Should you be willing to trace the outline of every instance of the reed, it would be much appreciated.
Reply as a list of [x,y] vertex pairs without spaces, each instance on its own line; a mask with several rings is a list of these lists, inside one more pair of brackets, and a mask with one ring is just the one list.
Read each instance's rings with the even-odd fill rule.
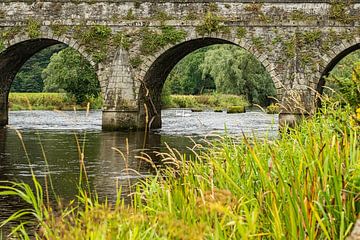
[[[55,239],[345,239],[351,232],[360,212],[360,165],[359,122],[349,120],[358,117],[350,107],[340,108],[336,105],[323,109],[312,118],[296,127],[282,132],[280,138],[275,140],[251,138],[234,139],[226,136],[203,145],[197,145],[194,157],[189,157],[169,147],[167,153],[157,153],[163,163],[160,169],[149,159],[143,159],[153,165],[157,174],[153,177],[145,179],[133,187],[131,206],[125,205],[118,193],[119,199],[113,207],[107,202],[99,202],[95,196],[89,197],[85,188],[80,190],[77,204],[66,207],[57,214],[43,214],[47,211],[39,201],[29,201],[35,213],[41,217],[37,218],[42,230],[36,234],[36,238]],[[32,196],[31,191],[21,185],[14,183],[12,191],[1,188],[1,194],[20,192],[19,196]],[[25,239],[27,233],[18,229],[13,230]],[[42,192],[36,188],[34,192],[40,196]]]

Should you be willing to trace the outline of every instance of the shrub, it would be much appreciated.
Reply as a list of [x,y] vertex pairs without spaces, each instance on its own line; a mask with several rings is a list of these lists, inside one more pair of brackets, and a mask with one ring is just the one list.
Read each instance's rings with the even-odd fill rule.
[[273,104],[269,105],[266,109],[266,112],[269,114],[276,114],[280,113],[280,105],[278,104]]
[[230,106],[232,107],[228,107],[227,112],[228,114],[239,113],[245,113],[245,107],[243,106]]

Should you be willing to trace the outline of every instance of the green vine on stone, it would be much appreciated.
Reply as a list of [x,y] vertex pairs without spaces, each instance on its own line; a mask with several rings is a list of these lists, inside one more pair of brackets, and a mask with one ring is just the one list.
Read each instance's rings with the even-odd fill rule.
[[26,23],[26,28],[28,36],[32,39],[37,38],[41,35],[41,34],[40,30],[41,26],[40,22],[32,18],[30,18]]
[[131,67],[135,69],[139,67],[143,62],[142,58],[140,56],[136,56],[132,58],[130,58],[130,63]]
[[176,29],[175,27],[169,26],[162,26],[160,32],[155,31],[148,28],[145,28],[141,30],[140,34],[141,42],[140,51],[142,55],[150,55],[154,53],[160,49],[160,48],[164,47],[169,44],[174,44],[179,42],[185,39],[187,35],[187,33],[183,30]]
[[58,37],[63,35],[69,31],[69,27],[68,26],[58,25],[51,25],[50,27],[52,31],[55,36],[59,36]]
[[265,44],[261,37],[252,37],[252,42],[257,50],[260,51],[264,50],[265,46]]
[[236,35],[238,39],[241,39],[245,37],[247,33],[247,30],[243,27],[239,27],[238,26]]
[[204,36],[208,34],[222,32],[224,31],[224,25],[222,25],[222,18],[210,11],[209,10],[206,14],[202,24],[196,27],[196,30],[199,35]]
[[77,31],[75,35],[76,38],[79,42],[79,44],[85,46],[87,52],[91,54],[95,62],[100,62],[104,61],[107,55],[109,48],[109,44],[111,40],[112,34],[112,29],[107,26],[100,25],[96,25],[88,28],[84,32],[84,26],[77,26]]
[[350,23],[352,19],[352,18],[348,11],[350,6],[352,2],[351,0],[332,0],[330,3],[329,15],[330,19],[331,19],[344,23]]
[[116,47],[120,47],[126,50],[129,50],[131,46],[132,42],[130,38],[125,34],[122,32],[118,32],[112,36],[112,41],[114,46]]

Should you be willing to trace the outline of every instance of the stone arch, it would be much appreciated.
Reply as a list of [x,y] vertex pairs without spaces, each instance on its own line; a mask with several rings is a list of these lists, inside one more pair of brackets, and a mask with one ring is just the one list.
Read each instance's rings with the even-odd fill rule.
[[337,64],[345,57],[349,54],[355,51],[360,49],[360,38],[357,38],[350,42],[346,41],[342,41],[341,44],[335,46],[330,50],[328,54],[324,55],[322,58],[323,63],[324,63],[323,67],[321,67],[318,77],[317,92],[322,95],[326,81],[326,78]]
[[97,67],[90,55],[86,53],[84,49],[74,40],[64,36],[55,36],[50,33],[43,33],[37,38],[30,38],[25,34],[19,34],[12,39],[5,43],[5,47],[3,51],[0,52],[0,126],[4,126],[8,124],[8,97],[11,85],[16,75],[25,62],[29,59],[36,53],[50,46],[63,43],[76,50],[94,67],[95,71]]
[[[233,38],[228,35],[216,34],[208,36],[194,36],[186,39],[182,42],[174,45],[169,45],[165,47],[152,56],[148,57],[140,67],[139,74],[135,77],[141,84],[139,92],[139,108],[140,125],[146,126],[146,124],[149,124],[151,128],[161,128],[161,91],[164,83],[168,75],[178,62],[190,53],[207,46],[218,44],[231,44],[243,48],[251,53],[260,61],[272,78],[272,79],[277,90],[277,98],[281,99],[283,90],[283,86],[276,73],[275,66],[268,60],[268,56],[264,53],[260,53],[249,41]],[[141,122],[148,118],[149,123]],[[145,110],[144,104],[147,106]]]

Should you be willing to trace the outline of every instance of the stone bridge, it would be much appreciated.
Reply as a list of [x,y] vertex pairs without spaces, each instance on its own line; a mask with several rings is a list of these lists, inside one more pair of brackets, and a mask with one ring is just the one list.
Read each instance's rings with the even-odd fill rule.
[[259,60],[271,75],[277,89],[277,98],[282,105],[281,121],[292,121],[302,115],[312,114],[316,109],[318,97],[325,82],[324,78],[343,57],[360,47],[360,0],[263,0],[258,2],[251,0],[147,0],[1,0],[0,8],[0,125],[8,124],[8,95],[11,84],[16,74],[23,64],[35,53],[54,44],[64,43],[80,52],[95,67],[101,87],[104,101],[103,112],[103,128],[110,130],[156,128],[161,127],[161,91],[167,76],[173,67],[186,55],[200,48],[215,44],[232,44],[248,50]]

